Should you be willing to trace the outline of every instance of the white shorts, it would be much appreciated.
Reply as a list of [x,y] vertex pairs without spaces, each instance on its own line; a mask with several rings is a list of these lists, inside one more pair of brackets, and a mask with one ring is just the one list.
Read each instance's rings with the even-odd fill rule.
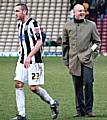
[[30,66],[27,70],[24,66],[25,65],[18,62],[17,63],[16,70],[15,74],[16,72],[16,78],[15,76],[14,80],[18,80],[24,83],[28,83],[28,85],[40,85],[44,84],[44,65],[45,64],[41,63],[30,64]]

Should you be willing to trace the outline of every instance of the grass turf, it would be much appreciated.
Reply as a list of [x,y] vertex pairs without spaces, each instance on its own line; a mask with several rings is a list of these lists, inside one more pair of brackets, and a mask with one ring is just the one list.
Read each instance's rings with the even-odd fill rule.
[[[79,118],[73,118],[73,114],[75,113],[74,92],[72,82],[72,81],[69,74],[67,69],[64,65],[61,57],[46,57],[44,58],[45,68],[45,85],[43,86],[49,93],[53,98],[59,100],[60,104],[59,109],[59,115],[57,119],[58,120],[79,120],[77,119],[86,120],[107,120],[107,92],[106,94],[107,88],[107,57],[101,56],[96,59],[94,72],[95,76],[94,87],[94,106],[93,110],[96,112],[97,116],[96,118],[83,118],[85,117]],[[15,94],[14,83],[13,79],[15,74],[14,74],[17,58],[7,57],[0,57],[0,120],[8,120],[16,114]],[[51,120],[50,115],[50,109],[48,105],[41,100],[38,96],[34,94],[29,90],[27,85],[25,85],[26,106],[27,120]]]

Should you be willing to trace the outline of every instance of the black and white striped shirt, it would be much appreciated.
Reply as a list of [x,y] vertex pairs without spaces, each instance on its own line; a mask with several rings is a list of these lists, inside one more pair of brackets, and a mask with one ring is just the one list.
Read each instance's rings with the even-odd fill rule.
[[[19,61],[20,63],[24,63],[24,61],[33,48],[34,48],[37,41],[38,40],[42,40],[41,32],[40,27],[38,23],[35,19],[29,18],[29,20],[24,23],[20,22],[18,25],[19,33],[19,40],[20,48],[19,57]],[[41,63],[42,61],[41,56],[41,52],[40,50],[32,57],[32,61],[30,62],[37,63]]]

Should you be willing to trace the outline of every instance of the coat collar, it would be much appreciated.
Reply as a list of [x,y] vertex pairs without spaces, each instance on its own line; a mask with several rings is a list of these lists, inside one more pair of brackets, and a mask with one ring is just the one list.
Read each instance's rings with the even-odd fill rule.
[[80,20],[73,19],[74,23],[86,23],[87,20],[86,19]]

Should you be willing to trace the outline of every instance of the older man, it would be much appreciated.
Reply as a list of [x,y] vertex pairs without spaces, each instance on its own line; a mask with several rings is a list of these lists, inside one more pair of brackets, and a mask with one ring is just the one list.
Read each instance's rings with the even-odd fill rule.
[[75,117],[87,116],[88,117],[94,117],[96,116],[92,109],[93,107],[93,81],[94,79],[93,74],[93,63],[95,58],[95,54],[97,51],[99,47],[100,43],[100,38],[95,23],[89,20],[85,19],[85,13],[83,5],[77,4],[74,6],[74,19],[68,22],[64,25],[63,34],[63,44],[62,42],[63,49],[63,59],[65,64],[69,69],[70,73],[72,76],[73,81],[75,90],[75,94],[76,110],[77,111],[75,115]]

